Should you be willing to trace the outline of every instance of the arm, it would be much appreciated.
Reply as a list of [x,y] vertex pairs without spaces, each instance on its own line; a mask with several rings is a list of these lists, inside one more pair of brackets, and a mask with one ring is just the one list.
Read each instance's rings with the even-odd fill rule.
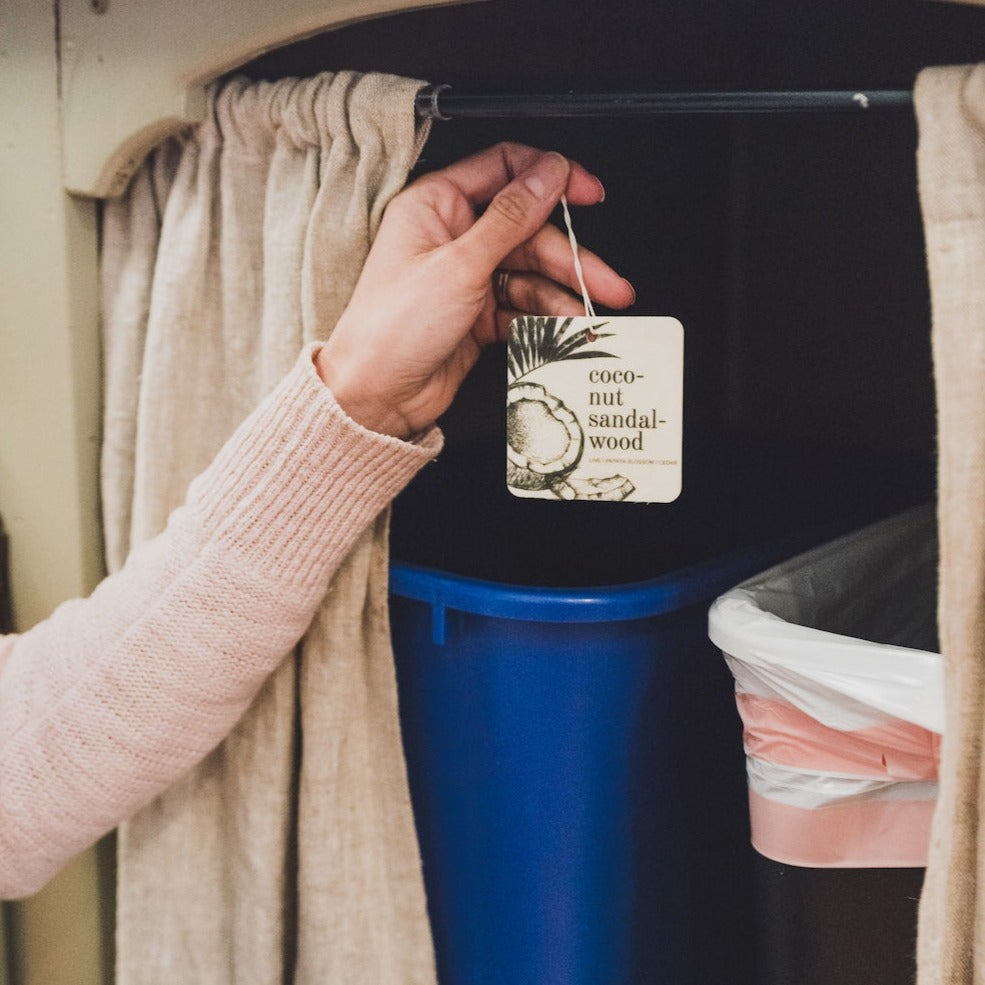
[[[228,442],[157,538],[137,548],[122,571],[104,581],[89,599],[65,603],[50,618],[22,636],[0,638],[0,897],[24,895],[40,887],[65,861],[153,798],[214,748],[238,720],[268,676],[303,634],[337,567],[365,527],[441,445],[434,425],[485,344],[501,339],[517,312],[579,313],[568,239],[546,220],[564,192],[573,204],[593,204],[603,197],[599,181],[561,156],[504,144],[416,182],[391,202],[350,303],[325,346],[315,346]],[[589,289],[597,300],[615,308],[632,303],[632,288],[596,256],[581,257]],[[511,271],[509,297],[495,298],[491,280],[497,268]]]
[[335,570],[363,529],[440,447],[440,435],[433,429],[413,444],[369,432],[347,417],[317,376],[310,353],[230,439],[213,464],[191,485],[186,503],[172,515],[165,533],[138,548],[122,571],[106,579],[88,600],[69,602],[25,635],[0,638],[0,897],[24,895],[40,887],[63,862],[137,810],[208,753],[236,723],[266,679],[303,634]]

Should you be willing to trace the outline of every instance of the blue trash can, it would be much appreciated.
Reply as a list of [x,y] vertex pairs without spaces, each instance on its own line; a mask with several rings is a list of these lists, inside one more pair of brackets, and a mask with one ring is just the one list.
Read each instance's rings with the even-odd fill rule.
[[441,985],[753,985],[754,974],[751,866],[741,735],[730,676],[706,636],[707,605],[723,590],[792,553],[794,538],[747,549],[646,582],[595,589],[528,588],[471,579],[398,562],[391,564],[391,616],[404,738]]

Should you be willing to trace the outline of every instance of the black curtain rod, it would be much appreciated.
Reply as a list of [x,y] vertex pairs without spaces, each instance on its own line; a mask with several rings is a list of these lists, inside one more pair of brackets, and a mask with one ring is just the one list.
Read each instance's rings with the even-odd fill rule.
[[418,116],[435,120],[449,120],[457,118],[537,118],[638,116],[677,114],[807,113],[816,112],[863,112],[873,110],[912,109],[912,92],[907,90],[717,92],[598,93],[594,94],[564,93],[540,94],[518,93],[482,94],[456,91],[449,85],[429,85],[417,93],[416,108]]

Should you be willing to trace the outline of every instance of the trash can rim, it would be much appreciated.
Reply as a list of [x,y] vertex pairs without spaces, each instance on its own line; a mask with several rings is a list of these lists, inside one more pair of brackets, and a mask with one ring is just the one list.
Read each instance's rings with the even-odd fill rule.
[[774,561],[798,541],[800,537],[786,537],[734,551],[648,580],[612,585],[560,588],[529,586],[487,580],[445,572],[435,568],[394,560],[390,563],[389,586],[391,595],[477,615],[540,622],[604,622],[640,619],[669,614],[694,604],[707,603],[759,569],[761,565]]

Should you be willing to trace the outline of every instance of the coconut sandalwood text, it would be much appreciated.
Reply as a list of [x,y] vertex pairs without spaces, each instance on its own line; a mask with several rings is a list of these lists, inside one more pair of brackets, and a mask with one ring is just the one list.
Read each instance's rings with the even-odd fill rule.
[[[656,408],[641,409],[632,407],[625,411],[608,411],[588,414],[587,427],[593,430],[623,432],[614,434],[587,434],[589,445],[594,449],[643,451],[644,447],[644,431],[656,429],[667,422],[658,416]],[[644,375],[630,370],[591,369],[588,374],[588,382],[593,385],[608,385],[606,389],[593,389],[589,391],[589,405],[593,407],[622,408],[625,404],[625,388],[645,379]],[[631,435],[626,430],[637,432]]]

